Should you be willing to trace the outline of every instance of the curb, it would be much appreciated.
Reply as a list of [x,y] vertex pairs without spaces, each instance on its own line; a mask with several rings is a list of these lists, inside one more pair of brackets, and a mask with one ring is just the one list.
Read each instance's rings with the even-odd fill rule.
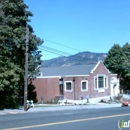
[[0,115],[13,114],[19,114],[26,113],[30,113],[35,112],[33,113],[37,112],[56,111],[69,110],[84,109],[101,109],[108,108],[121,107],[121,104],[116,104],[118,105],[113,104],[109,104],[97,103],[99,104],[94,104],[86,105],[88,104],[84,105],[71,105],[67,106],[69,105],[63,106],[59,105],[53,106],[45,106],[41,107],[43,106],[39,106],[32,108],[31,107],[28,111],[24,111],[24,109],[18,109],[10,110],[12,109],[7,109],[0,111]]

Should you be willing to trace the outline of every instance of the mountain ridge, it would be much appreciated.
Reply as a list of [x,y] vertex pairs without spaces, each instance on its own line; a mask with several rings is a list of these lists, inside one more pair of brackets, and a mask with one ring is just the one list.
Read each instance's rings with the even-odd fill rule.
[[66,66],[81,65],[93,63],[98,63],[96,62],[100,60],[104,61],[104,60],[107,55],[107,53],[99,53],[87,51],[83,52],[80,52],[76,54],[68,56],[59,56],[61,57],[54,58],[47,60],[42,61],[42,62],[41,66],[44,67],[51,67],[62,66]]

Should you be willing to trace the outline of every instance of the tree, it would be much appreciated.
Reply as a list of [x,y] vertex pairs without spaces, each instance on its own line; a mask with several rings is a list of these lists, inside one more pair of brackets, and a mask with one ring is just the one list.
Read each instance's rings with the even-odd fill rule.
[[43,42],[40,38],[33,34],[34,32],[32,27],[27,23],[30,22],[29,17],[34,15],[29,11],[28,10],[27,11],[28,7],[23,1],[24,0],[1,0],[0,3],[0,49],[0,99],[0,108],[16,107],[18,104],[17,99],[19,95],[19,91],[23,94],[24,81],[25,53],[25,44],[26,26],[30,27],[29,28],[29,38],[30,36],[29,45],[29,52],[28,50],[29,58],[29,72],[31,73],[36,69],[37,65],[41,63],[41,55],[39,51],[38,50],[38,46],[42,44]]
[[104,63],[107,68],[113,73],[117,73],[119,77],[120,76],[121,76],[124,70],[125,66],[125,62],[127,59],[127,58],[122,49],[119,45],[120,44],[114,44],[114,45],[109,51],[106,58],[105,57]]
[[117,73],[120,80],[120,88],[124,90],[126,90],[130,89],[130,63],[130,46],[127,42],[122,48],[117,44],[113,44],[115,45],[110,49],[106,58],[104,62],[105,66],[113,73]]
[[129,43],[127,43],[122,47],[124,54],[125,54],[127,58],[125,64],[126,62],[126,72],[127,72],[126,76],[130,76],[130,47]]
[[124,78],[125,85],[125,89],[128,89],[126,90],[130,89],[130,47],[129,43],[126,43],[122,48],[125,55],[126,55],[127,59],[125,62],[125,70],[123,80]]

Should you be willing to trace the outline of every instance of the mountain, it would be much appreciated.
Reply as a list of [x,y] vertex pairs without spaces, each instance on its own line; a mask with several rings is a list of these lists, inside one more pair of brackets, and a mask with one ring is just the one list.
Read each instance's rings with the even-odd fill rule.
[[105,53],[96,53],[87,51],[85,52],[81,52],[74,55],[72,55],[65,57],[67,56],[62,56],[57,58],[49,59],[51,60],[46,60],[42,62],[42,67],[50,67],[63,66],[67,66],[80,65],[93,63],[97,63],[97,61],[102,60],[103,62],[107,54]]

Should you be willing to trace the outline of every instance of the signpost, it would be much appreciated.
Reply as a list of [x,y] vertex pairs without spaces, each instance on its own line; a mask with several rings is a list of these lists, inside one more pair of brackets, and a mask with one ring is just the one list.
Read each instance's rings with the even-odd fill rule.
[[83,96],[81,96],[82,103],[81,107],[83,104]]
[[45,97],[41,96],[42,104],[43,107],[44,98]]

